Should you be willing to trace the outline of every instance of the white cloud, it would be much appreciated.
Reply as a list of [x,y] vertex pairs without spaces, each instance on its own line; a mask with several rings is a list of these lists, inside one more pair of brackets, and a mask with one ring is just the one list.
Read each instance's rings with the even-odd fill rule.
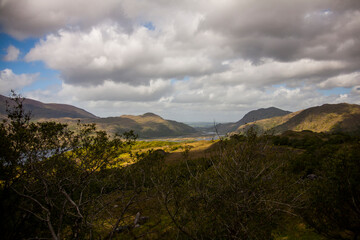
[[359,84],[360,84],[360,72],[354,72],[352,73],[347,74],[343,74],[333,77],[329,78],[322,82],[317,85],[321,88],[329,89],[337,87],[351,88]]
[[20,53],[20,50],[12,45],[10,45],[6,50],[7,53],[6,54],[3,58],[4,61],[15,61],[17,60]]
[[277,87],[269,86],[262,89],[244,85],[238,85],[230,87],[220,85],[203,87],[199,85],[195,89],[196,79],[190,79],[187,81],[181,81],[177,82],[173,85],[169,85],[169,81],[159,80],[153,81],[151,85],[145,86],[133,86],[122,83],[116,83],[107,81],[98,88],[94,87],[85,87],[63,84],[62,88],[57,90],[38,90],[26,93],[24,96],[46,102],[55,102],[72,104],[85,109],[99,116],[119,116],[125,114],[139,115],[148,112],[153,112],[160,115],[165,118],[180,121],[214,121],[218,122],[237,121],[245,114],[250,111],[262,107],[269,107],[274,106],[286,110],[295,111],[314,106],[321,105],[325,103],[338,103],[343,102],[360,103],[360,91],[354,88],[350,94],[324,96],[313,87],[301,86],[294,88],[288,88],[284,86]]
[[297,85],[303,83],[315,83],[321,81],[324,77],[331,76],[338,73],[340,71],[346,71],[349,67],[346,63],[339,61],[318,61],[310,59],[301,59],[296,61],[286,62],[275,61],[274,59],[263,58],[261,61],[256,64],[248,60],[238,59],[227,64],[228,68],[225,71],[204,77],[204,81],[214,84],[225,84],[230,85],[242,83],[243,84],[260,87],[277,84],[285,83],[289,85]]
[[36,80],[38,78],[39,74],[20,74],[18,75],[14,73],[11,69],[5,69],[0,71],[0,93],[4,95],[8,95],[9,94],[11,90],[20,90],[24,87],[30,84]]
[[106,80],[102,85],[86,87],[69,85],[70,84],[63,84],[61,91],[59,93],[60,96],[71,97],[75,101],[131,101],[135,102],[140,101],[157,101],[162,97],[171,94],[173,89],[169,81],[166,81],[159,79],[155,80],[151,80],[149,85],[144,85],[134,86],[124,83],[116,83],[112,81]]
[[[117,26],[110,23],[105,23],[95,26],[90,31],[77,31],[61,30],[56,34],[49,35],[32,49],[24,58],[28,61],[42,60],[51,68],[59,70],[64,80],[70,84],[94,85],[101,84],[107,79],[117,82],[121,82],[133,84],[142,84],[156,78],[182,78],[187,75],[194,76],[216,71],[220,68],[217,59],[213,57],[219,53],[211,50],[211,44],[206,44],[207,41],[214,42],[212,38],[208,40],[199,32],[199,39],[194,39],[192,48],[188,48],[182,40],[177,39],[177,33],[172,29],[165,31],[152,31],[142,26],[137,27],[132,33],[127,33]],[[203,46],[196,48],[198,41],[202,41]]]

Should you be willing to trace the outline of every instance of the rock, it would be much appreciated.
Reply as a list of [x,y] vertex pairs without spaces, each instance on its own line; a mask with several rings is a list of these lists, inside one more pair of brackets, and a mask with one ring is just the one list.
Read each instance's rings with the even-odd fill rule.
[[137,225],[140,218],[140,212],[137,212],[136,216],[135,214],[134,226],[136,226]]
[[139,226],[142,225],[148,221],[149,217],[145,216],[141,216],[140,212],[138,212],[135,217],[134,224],[135,228],[138,224]]
[[311,180],[314,180],[318,178],[318,176],[314,174],[309,174],[305,177]]
[[116,228],[116,232],[120,233],[127,230],[131,229],[133,226],[129,225],[125,225],[123,226],[119,226]]

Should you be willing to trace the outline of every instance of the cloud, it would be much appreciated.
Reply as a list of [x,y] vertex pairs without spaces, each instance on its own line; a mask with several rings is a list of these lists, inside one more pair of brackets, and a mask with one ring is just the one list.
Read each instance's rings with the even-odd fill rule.
[[[304,80],[318,81],[322,78],[328,78],[357,71],[360,61],[359,38],[355,37],[360,31],[360,9],[358,4],[350,4],[348,0],[335,5],[324,0],[306,1],[295,1],[273,0],[264,2],[227,0],[220,3],[213,1],[200,1],[191,7],[189,0],[181,3],[170,2],[165,4],[161,1],[125,1],[120,4],[110,1],[98,11],[98,22],[91,25],[86,14],[80,14],[78,18],[90,24],[88,28],[80,27],[76,28],[64,27],[42,39],[26,56],[27,61],[43,61],[51,68],[59,70],[65,83],[77,85],[101,85],[106,80],[134,84],[143,84],[157,78],[169,79],[213,75],[226,78],[230,75],[244,79],[251,73],[245,71],[263,72],[262,80],[256,80],[259,84],[266,82],[286,81],[290,84]],[[110,6],[122,9],[121,14],[126,16],[132,27],[130,32],[123,27],[122,17],[118,20],[106,10]],[[155,29],[149,29],[142,25],[146,21],[153,25]],[[69,9],[62,7],[62,11],[70,15]],[[234,67],[233,72],[226,71],[230,67]],[[234,63],[229,65],[221,64],[224,62]],[[249,77],[249,82],[255,82]]]
[[30,84],[36,80],[38,78],[39,74],[22,74],[16,75],[18,74],[13,73],[11,69],[5,69],[0,71],[0,93],[4,95],[8,95],[9,94],[11,90],[19,90],[24,87]]
[[360,72],[352,72],[354,73],[344,74],[340,74],[340,75],[329,78],[322,82],[318,84],[319,87],[325,89],[329,89],[337,87],[351,88],[359,84],[360,82]]
[[241,83],[250,86],[264,87],[265,86],[280,84],[286,84],[290,86],[295,86],[301,84],[311,84],[320,82],[324,79],[335,75],[342,72],[347,72],[351,66],[344,62],[340,61],[318,61],[310,59],[301,59],[296,61],[286,62],[280,62],[273,59],[264,58],[256,64],[249,60],[237,59],[227,64],[228,67],[225,71],[202,77],[202,81],[205,83],[219,84],[231,86]]
[[12,45],[11,45],[6,49],[7,53],[3,58],[4,61],[15,61],[17,60],[20,53],[20,50]]
[[[201,75],[217,71],[222,68],[215,57],[219,52],[211,50],[212,45],[205,42],[214,42],[214,39],[205,40],[212,35],[201,36],[193,41],[194,46],[188,47],[189,43],[177,38],[177,34],[173,29],[166,31],[152,31],[143,26],[139,26],[130,34],[125,32],[115,24],[105,23],[93,27],[87,31],[79,31],[61,30],[56,34],[49,35],[38,43],[25,57],[26,61],[43,61],[51,68],[59,70],[66,83],[78,85],[98,85],[109,79],[115,82],[120,82],[132,84],[144,84],[152,79],[161,78],[167,79]],[[199,41],[206,44],[198,48],[195,46],[200,45]]]
[[117,23],[126,31],[131,32],[134,25],[143,24],[150,21],[156,22],[160,26],[164,23],[170,22],[175,18],[182,14],[200,11],[207,5],[209,1],[201,0],[195,2],[191,0],[175,1],[151,0],[136,1],[130,0],[108,0],[99,4],[97,0],[79,0],[75,1],[69,0],[55,0],[51,1],[41,0],[18,0],[16,1],[0,0],[0,21],[3,31],[19,39],[31,37],[40,37],[50,33],[54,33],[63,28],[76,29],[80,28],[85,29],[106,21],[111,21]]
[[262,58],[270,58],[282,61],[291,61],[302,58],[309,58],[317,60],[331,59],[335,60],[354,59],[359,60],[356,55],[359,51],[357,47],[359,43],[360,39],[356,37],[360,32],[360,25],[359,14],[360,4],[351,1],[331,2],[324,0],[302,0],[290,1],[282,0],[258,1],[245,0],[241,1],[225,1],[227,4],[219,4],[216,10],[209,12],[200,26],[200,29],[217,32],[226,37],[228,45],[238,54],[244,58],[256,61]]
[[98,86],[85,87],[79,86],[75,86],[67,84],[63,84],[63,86],[59,94],[61,96],[67,96],[77,101],[105,101],[103,100],[112,101],[131,101],[135,102],[140,101],[157,101],[162,97],[171,94],[173,89],[169,81],[166,81],[159,79],[155,80],[151,80],[149,85],[144,85],[134,86],[124,83],[117,83],[110,81],[105,81],[102,85]]
[[129,28],[129,24],[123,11],[122,12],[122,7],[118,0],[109,0],[100,4],[95,0],[80,0],[76,1],[68,0],[55,1],[37,0],[20,0],[14,1],[2,0],[0,3],[0,23],[5,32],[19,39],[22,39],[30,37],[40,37],[47,33],[54,32],[64,27],[88,27],[106,19],[117,19],[118,22],[121,22],[124,28]]
[[299,86],[294,88],[290,88],[285,86],[269,86],[262,88],[241,84],[230,87],[221,84],[215,85],[203,86],[195,84],[198,79],[194,78],[186,81],[179,81],[171,84],[167,81],[159,79],[153,80],[151,85],[145,86],[133,86],[122,83],[117,83],[106,81],[101,87],[86,87],[63,84],[60,89],[50,89],[38,90],[27,92],[24,96],[46,102],[51,102],[68,103],[85,109],[99,116],[119,116],[125,114],[139,115],[150,111],[158,114],[167,119],[189,122],[192,121],[214,121],[218,122],[237,121],[245,114],[250,111],[262,107],[269,107],[274,106],[286,110],[295,111],[314,106],[321,105],[325,103],[335,103],[346,102],[355,103],[360,101],[360,90],[354,87],[352,91],[348,94],[324,96],[313,86]]
[[[95,0],[63,1],[28,0],[8,1],[3,0],[0,4],[0,23],[4,31],[20,39],[32,36],[42,37],[25,56],[26,62],[43,61],[47,67],[59,71],[63,83],[60,91],[32,92],[33,96],[45,99],[73,101],[101,116],[112,113],[140,113],[158,109],[158,113],[176,119],[238,120],[240,115],[256,108],[274,106],[290,110],[297,110],[315,105],[345,101],[360,103],[358,91],[360,55],[360,1],[349,0],[339,1],[317,0],[270,0],[264,1],[242,0],[218,0],[180,1],[146,0],[139,1],[127,0],[109,0],[99,5]],[[326,96],[317,89],[330,89],[338,87],[349,88],[349,93]]]

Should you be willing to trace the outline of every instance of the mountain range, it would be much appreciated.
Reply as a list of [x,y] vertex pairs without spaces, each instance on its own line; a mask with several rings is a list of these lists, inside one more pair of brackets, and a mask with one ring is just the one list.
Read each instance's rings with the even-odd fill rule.
[[[274,107],[266,108],[262,108],[248,112],[239,121],[232,123],[218,124],[214,127],[210,128],[201,128],[202,131],[209,132],[216,130],[218,134],[237,133],[243,133],[252,126],[260,132],[269,131],[274,134],[280,134],[288,130],[297,131],[308,130],[316,132],[332,132],[336,131],[345,132],[354,132],[360,130],[360,105],[343,103],[339,104],[326,104],[319,106],[309,108],[295,112],[286,111]],[[203,133],[194,128],[185,124],[171,120],[167,120],[153,113],[147,113],[138,116],[128,115],[113,117],[100,118],[82,109],[70,105],[62,104],[44,103],[26,98],[23,103],[25,110],[31,111],[32,120],[37,121],[43,121],[52,120],[69,124],[69,127],[74,128],[79,120],[84,123],[95,123],[98,129],[104,130],[110,133],[121,133],[131,130],[138,134],[140,138],[176,137],[201,135]],[[6,118],[6,102],[11,103],[10,99],[4,96],[0,95],[0,118]]]
[[[126,131],[132,130],[142,138],[174,137],[182,136],[196,133],[198,131],[185,124],[170,120],[166,120],[156,114],[148,113],[138,116],[126,115],[115,117],[100,118],[82,109],[70,105],[60,104],[54,104],[52,103],[48,104],[30,99],[24,99],[23,104],[25,110],[30,111],[32,120],[37,121],[45,121],[49,120],[66,123],[72,128],[74,129],[79,120],[84,123],[95,123],[98,129],[106,131],[110,133],[122,133]],[[6,114],[6,102],[12,103],[11,99],[1,95],[0,96],[0,118],[5,118]]]
[[315,132],[356,132],[360,131],[360,105],[344,103],[338,104],[326,104],[319,106],[309,108],[285,115],[256,121],[239,126],[236,130],[236,132],[244,132],[252,126],[261,132],[268,131],[274,134],[279,134],[288,130],[297,131],[309,130]]

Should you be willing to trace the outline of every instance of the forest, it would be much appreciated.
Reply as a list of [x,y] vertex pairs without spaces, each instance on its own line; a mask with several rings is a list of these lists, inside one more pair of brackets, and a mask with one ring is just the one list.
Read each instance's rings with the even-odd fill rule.
[[192,148],[184,146],[175,160],[166,159],[170,150],[180,150],[175,144],[170,144],[169,150],[163,150],[161,143],[146,143],[137,141],[137,137],[132,131],[110,136],[106,132],[97,130],[95,124],[78,124],[76,129],[71,129],[65,124],[53,122],[32,122],[30,114],[23,109],[22,98],[14,96],[12,104],[8,105],[8,117],[0,125],[0,197],[1,207],[0,230],[2,239],[220,239],[360,239],[360,135],[355,133],[316,133],[309,131],[296,132],[288,131],[280,135],[268,133],[259,134],[252,127],[244,134],[237,134],[211,142],[211,146],[201,155],[192,156]]

